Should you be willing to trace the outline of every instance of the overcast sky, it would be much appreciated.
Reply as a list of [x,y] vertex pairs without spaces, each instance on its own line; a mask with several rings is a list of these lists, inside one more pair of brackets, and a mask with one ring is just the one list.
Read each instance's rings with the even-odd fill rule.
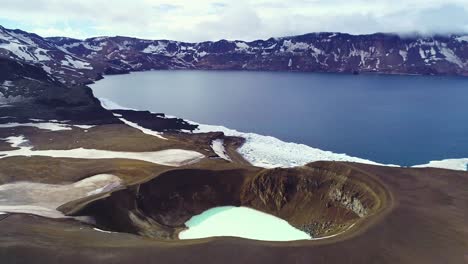
[[276,0],[95,0],[0,0],[0,24],[8,28],[18,28],[36,33],[43,36],[65,36],[79,38],[107,35],[120,35],[151,39],[169,39],[185,41],[194,41],[228,39],[252,40],[322,31],[356,33],[394,32],[401,33],[417,32],[425,34],[440,33],[468,33],[468,0],[298,0],[294,1]]

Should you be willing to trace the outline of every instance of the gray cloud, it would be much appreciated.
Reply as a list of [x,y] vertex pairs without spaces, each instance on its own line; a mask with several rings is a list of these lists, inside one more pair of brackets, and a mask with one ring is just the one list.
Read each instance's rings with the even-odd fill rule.
[[415,32],[428,33],[468,32],[468,1],[463,0],[311,0],[282,1],[278,0],[242,0],[238,1],[218,0],[114,0],[110,2],[106,0],[0,0],[0,21],[7,21],[11,24],[44,35],[64,35],[83,38],[98,35],[124,35],[155,39],[163,38],[190,41],[225,39],[244,39],[248,40],[321,31],[357,33],[391,32],[404,33]]

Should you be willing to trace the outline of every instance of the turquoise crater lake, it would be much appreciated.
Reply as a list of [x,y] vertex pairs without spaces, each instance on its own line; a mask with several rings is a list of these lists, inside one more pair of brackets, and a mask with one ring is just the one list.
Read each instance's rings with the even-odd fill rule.
[[311,239],[310,235],[292,226],[286,221],[275,216],[271,215],[246,207],[223,206],[209,209],[198,215],[194,216],[184,224],[189,228],[179,233],[179,239],[194,239],[210,237],[228,236],[239,237],[258,240],[269,241],[283,241],[304,240]]
[[302,143],[313,147],[367,159],[382,163],[403,165],[407,166],[426,163],[432,160],[468,157],[468,77],[436,76],[358,75],[309,73],[252,72],[224,71],[151,71],[124,75],[108,76],[92,85],[95,95],[100,98],[106,98],[126,107],[165,113],[206,124],[221,125],[241,131],[274,136],[284,141]]

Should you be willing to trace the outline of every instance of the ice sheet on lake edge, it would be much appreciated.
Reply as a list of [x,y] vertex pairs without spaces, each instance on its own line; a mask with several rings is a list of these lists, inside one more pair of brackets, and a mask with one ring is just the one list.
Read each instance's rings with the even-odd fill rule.
[[438,160],[430,161],[429,163],[425,164],[412,166],[412,167],[417,168],[429,167],[436,168],[447,169],[464,171],[468,171],[468,158],[461,158],[459,159],[450,159]]
[[[199,125],[199,129],[193,132],[197,133],[215,132],[220,131],[229,136],[243,137],[246,141],[244,145],[238,149],[238,152],[247,160],[255,166],[267,168],[301,166],[314,161],[339,161],[354,162],[384,166],[400,167],[399,165],[387,164],[382,164],[369,160],[351,156],[344,154],[334,153],[330,151],[326,151],[301,144],[290,142],[286,142],[271,136],[267,136],[251,133],[240,132],[236,130],[227,128],[223,126],[201,124],[191,121],[185,120],[193,124]],[[459,159],[447,159],[439,161],[432,161],[426,164],[411,166],[416,168],[427,167],[443,168],[455,170],[468,171],[468,158],[463,158]],[[109,110],[130,109],[119,105],[108,99],[104,98],[99,98],[103,107]],[[166,114],[166,117],[173,117]]]

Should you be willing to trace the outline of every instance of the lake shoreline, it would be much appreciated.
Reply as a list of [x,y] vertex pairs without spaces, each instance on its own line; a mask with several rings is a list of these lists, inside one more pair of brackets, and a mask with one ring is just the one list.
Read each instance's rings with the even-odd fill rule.
[[[399,163],[401,162],[391,162],[392,164],[396,164],[406,166],[419,166],[422,164],[428,164],[432,161],[439,160],[449,160],[456,159],[460,160],[465,158],[467,156],[465,155],[442,155],[442,157],[439,153],[439,155],[434,155],[434,157],[425,159],[421,158],[415,158],[418,156],[414,155],[413,154],[414,161],[412,162],[408,162],[410,161]],[[307,146],[318,146],[318,149],[330,149],[333,151],[331,152],[340,153],[351,153],[354,151],[349,151],[350,147],[344,148],[348,150],[348,151],[344,150],[338,151],[336,150],[338,145],[338,149],[340,148],[339,141],[336,142],[331,145],[328,143],[323,143],[317,142],[320,144],[314,144],[308,143],[303,140],[291,140],[291,136],[284,137],[284,135],[281,137],[276,136],[278,135],[274,135],[275,138],[280,138],[282,142],[300,142],[302,141],[304,143],[298,143],[298,145],[302,145],[303,144]],[[361,151],[359,152],[349,156],[355,156],[360,157],[365,156],[367,157],[361,160],[381,160],[375,163],[381,164],[384,163],[389,163],[384,161],[386,160],[381,158],[380,159],[375,155],[359,155],[365,152]],[[397,153],[401,153],[401,151],[396,151],[395,146],[388,146],[384,145],[387,147],[382,146],[379,151],[384,154],[387,155],[396,155]],[[152,110],[157,109],[159,113],[160,112],[165,112],[174,115],[174,114],[173,112],[164,110],[164,107],[151,109],[148,107],[137,107],[140,109],[147,109]],[[276,133],[266,133],[265,134],[263,129],[262,132],[255,131],[254,133],[250,133],[248,134],[253,134],[262,135],[269,134],[271,135]],[[145,76],[145,81],[146,79],[151,77],[151,72],[142,72],[143,76]],[[196,120],[200,120],[198,119],[193,117],[189,118],[188,119],[186,115],[178,113],[180,114],[176,114],[175,115],[179,116],[183,116],[186,119]],[[362,136],[362,135],[356,138],[353,136],[353,140],[361,140],[361,141],[366,139]],[[181,75],[175,75],[174,77],[174,71],[173,70],[170,74],[170,76],[176,78]],[[441,166],[445,168],[449,168],[451,167],[445,162],[443,162],[447,164],[445,164]],[[97,91],[98,93],[98,88],[94,87],[96,86],[91,86],[96,94]],[[233,73],[236,76],[240,74],[242,77],[243,72],[239,72],[237,73]],[[275,75],[269,72],[266,72],[267,76],[273,76]],[[218,122],[212,121],[214,122],[208,122],[208,124],[219,124],[219,122]],[[447,147],[439,147],[442,151],[446,151]],[[167,73],[170,71],[164,71],[160,72],[158,71],[154,71],[157,73]],[[220,117],[223,116],[223,113],[228,110],[222,110],[222,112],[220,113]],[[377,133],[374,133],[375,137],[371,140],[377,140]],[[221,128],[225,126],[214,126],[212,127],[217,127],[219,129],[223,129]],[[249,129],[239,129],[237,130],[252,131]],[[222,119],[225,120],[230,120],[229,116]],[[419,152],[423,152],[430,147],[425,147],[424,151],[420,150]],[[289,126],[288,122],[284,123],[285,126]],[[295,127],[291,127],[292,131],[295,131]],[[346,136],[349,138],[351,137],[355,134],[350,134],[352,135]],[[180,74],[184,74],[184,71],[179,71]],[[432,153],[434,154],[437,150],[435,148]],[[436,79],[444,80],[444,78],[439,78],[437,77]],[[230,75],[233,71],[227,71]],[[101,84],[101,82],[106,81],[106,79],[103,80],[98,83]],[[115,88],[117,89],[112,90],[118,92],[119,89]],[[230,127],[237,127],[234,125],[230,125]],[[354,143],[353,144],[357,146],[358,142]],[[408,147],[410,146],[406,147],[409,152],[410,148]],[[387,154],[384,153],[387,152],[386,151],[391,151]],[[308,75],[306,74],[302,74],[302,73],[298,75]],[[444,140],[439,138],[440,142]],[[100,96],[99,92],[97,95],[98,97]],[[416,144],[420,144],[419,141],[418,143],[414,143]],[[393,77],[389,76],[387,77],[391,78]],[[360,130],[356,130],[356,134],[358,131]],[[423,140],[419,139],[417,140],[421,141]],[[373,149],[369,149],[370,152]],[[430,154],[426,154],[427,157]],[[193,71],[187,71],[190,72],[195,72]],[[301,135],[299,134],[295,133],[297,134],[295,135]],[[461,146],[457,148],[460,149]],[[203,72],[205,71],[201,71],[199,72]],[[134,74],[138,74],[140,73],[136,73]],[[354,78],[351,76],[350,74],[351,78]],[[162,100],[158,100],[156,101],[160,101]],[[415,126],[417,125],[413,125],[411,126]],[[343,159],[339,159],[337,160],[341,160]],[[361,78],[362,76],[358,77]],[[167,98],[170,99],[171,97]],[[231,108],[228,109],[232,109],[232,106]],[[206,125],[206,122],[202,122],[205,123]],[[317,141],[316,139],[314,142]],[[142,104],[145,105],[145,103]],[[224,129],[227,130],[227,128]],[[402,146],[404,146],[403,143]],[[459,167],[456,168],[459,169]],[[340,127],[342,126],[341,124]]]

